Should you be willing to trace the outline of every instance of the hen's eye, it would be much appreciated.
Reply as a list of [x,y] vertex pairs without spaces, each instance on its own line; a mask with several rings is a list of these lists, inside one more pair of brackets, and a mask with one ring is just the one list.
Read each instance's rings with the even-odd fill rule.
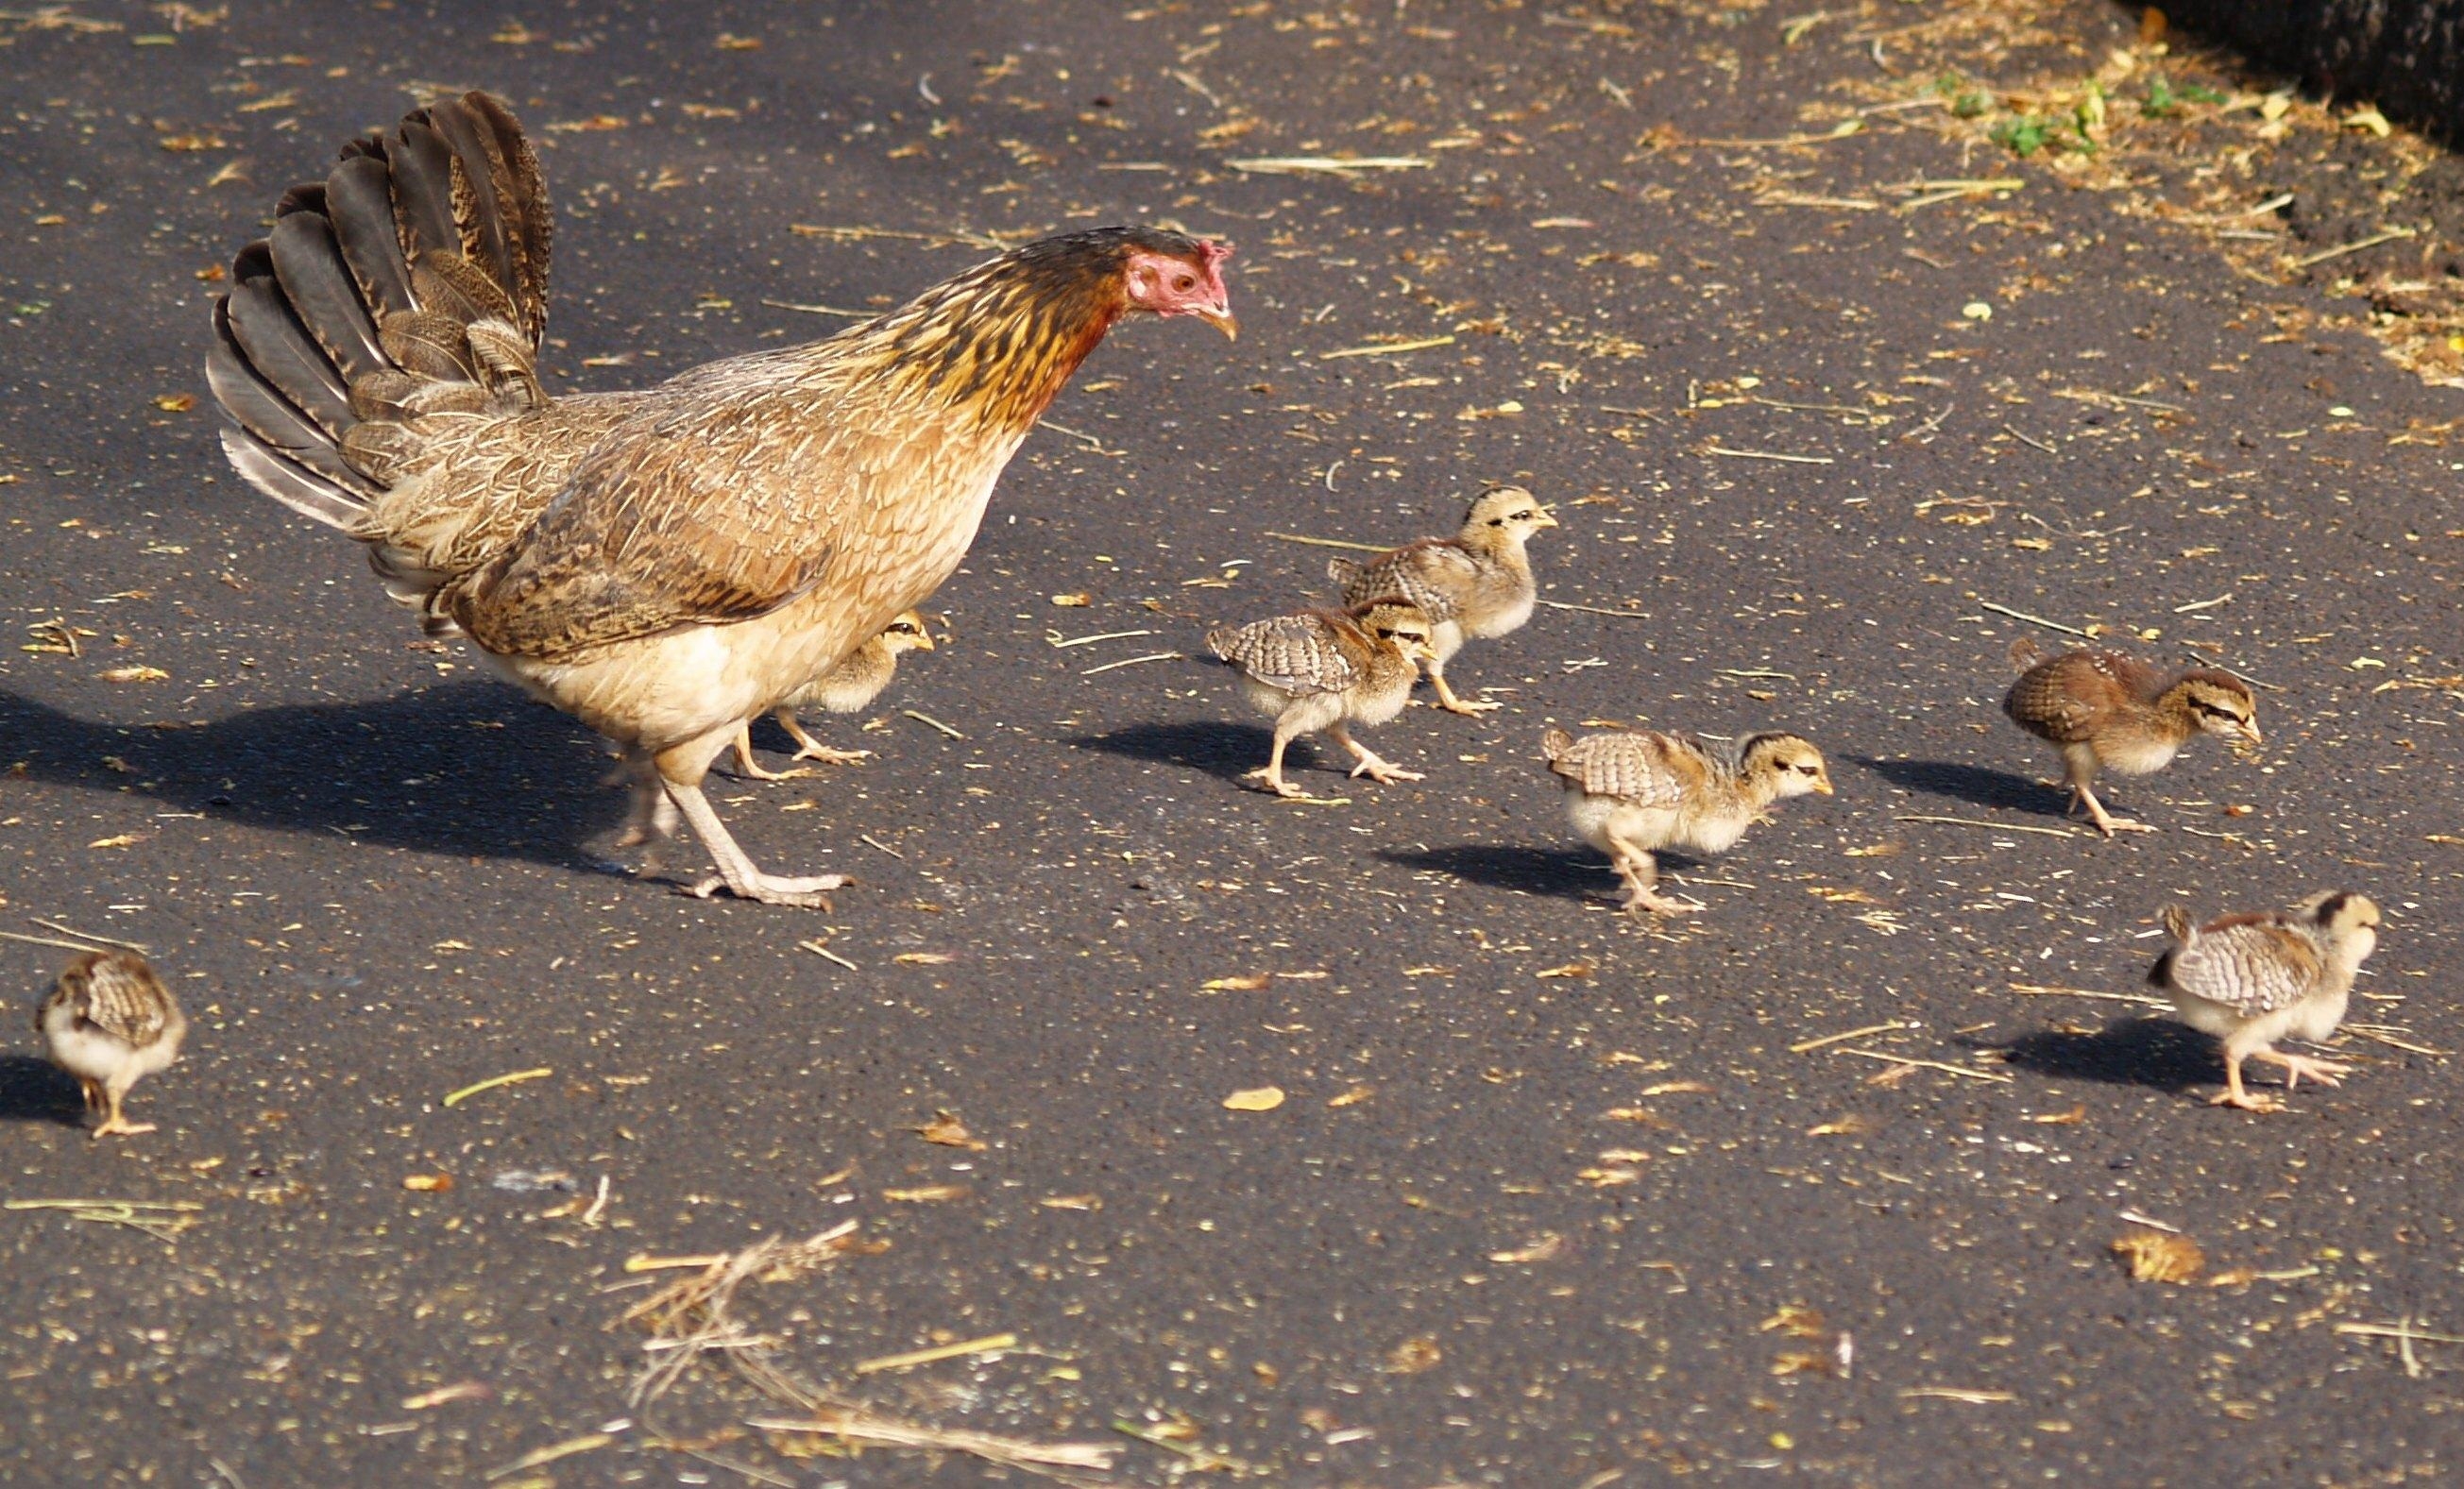
[[1187,274],[1183,274],[1177,277],[1174,282],[1175,291],[1187,292],[1195,287],[1195,278]]

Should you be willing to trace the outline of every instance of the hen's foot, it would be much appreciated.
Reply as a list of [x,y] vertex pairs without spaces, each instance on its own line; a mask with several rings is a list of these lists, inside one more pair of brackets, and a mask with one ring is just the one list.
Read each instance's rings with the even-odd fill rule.
[[[799,749],[794,755],[794,759],[812,759],[827,765],[851,766],[872,757],[875,753],[866,750],[844,751],[815,743]],[[793,773],[800,776],[811,774],[802,771]]]
[[855,882],[849,876],[834,874],[811,876],[778,876],[757,871],[740,882],[732,882],[724,875],[713,875],[691,887],[689,892],[697,898],[710,899],[722,892],[764,904],[829,910],[828,892],[843,888]]

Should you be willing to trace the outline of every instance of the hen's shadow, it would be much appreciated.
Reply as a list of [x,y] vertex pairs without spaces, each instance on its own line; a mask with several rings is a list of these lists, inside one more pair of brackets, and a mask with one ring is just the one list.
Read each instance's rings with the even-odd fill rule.
[[[1071,745],[1207,774],[1235,782],[1265,763],[1273,742],[1270,730],[1243,723],[1185,721],[1143,723],[1103,734],[1079,735],[1068,740]],[[1287,777],[1315,791],[1303,777],[1314,773],[1320,763],[1306,741],[1295,741],[1287,750],[1286,759]]]
[[0,1055],[0,1122],[49,1122],[67,1127],[80,1126],[84,1112],[83,1097],[77,1080],[45,1060],[19,1054]]
[[604,868],[581,844],[616,825],[625,808],[621,793],[598,785],[610,763],[596,739],[503,685],[450,684],[382,699],[250,709],[205,724],[165,728],[82,718],[0,690],[0,736],[26,777],[44,782],[116,793],[135,792],[174,810],[286,831],[340,834],[354,841],[461,857],[517,858],[571,868]]
[[1899,787],[1922,795],[1952,798],[1981,808],[2025,812],[2031,815],[2059,819],[2065,815],[2066,799],[2063,791],[2009,772],[1960,762],[1923,760],[1887,760],[1859,757],[1859,762]]
[[2089,1035],[2047,1030],[2023,1035],[2003,1047],[2008,1064],[2044,1076],[2150,1087],[2177,1094],[2194,1085],[2219,1084],[2224,1075],[2215,1041],[2184,1025],[2164,1018],[2149,1017],[2121,1020]]
[[1575,849],[1496,843],[1463,843],[1438,847],[1376,849],[1377,857],[1406,868],[1442,872],[1466,881],[1503,889],[1584,902],[1612,900],[1619,883],[1602,856]]

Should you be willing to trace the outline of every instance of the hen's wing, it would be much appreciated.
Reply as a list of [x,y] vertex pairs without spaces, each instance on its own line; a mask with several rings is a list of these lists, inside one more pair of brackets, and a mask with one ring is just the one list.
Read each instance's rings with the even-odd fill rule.
[[1344,583],[1343,598],[1347,607],[1389,598],[1400,598],[1421,609],[1433,623],[1458,619],[1463,595],[1480,575],[1477,560],[1455,540],[1431,538],[1390,550],[1356,567]]
[[715,380],[707,386],[669,385],[680,394],[615,431],[577,467],[565,489],[494,565],[450,595],[452,616],[489,651],[554,661],[690,624],[741,623],[789,604],[826,580],[861,587],[867,571],[898,562],[931,529],[963,473],[944,471],[949,430],[922,419],[898,427],[857,391],[789,385],[744,389]]
[[1661,734],[1617,732],[1590,734],[1552,754],[1550,766],[1554,773],[1580,786],[1587,795],[1611,797],[1637,806],[1675,806],[1683,800],[1685,789],[1704,773],[1697,752],[1687,742]]
[[2251,1018],[2281,1009],[2300,1000],[2318,977],[2321,964],[2317,948],[2307,939],[2268,917],[2255,917],[2204,930],[2169,955],[2170,983],[2181,991]]
[[1365,675],[1331,619],[1314,612],[1275,617],[1238,627],[1221,627],[1208,634],[1208,644],[1218,656],[1257,681],[1299,697],[1342,691],[1356,685]]

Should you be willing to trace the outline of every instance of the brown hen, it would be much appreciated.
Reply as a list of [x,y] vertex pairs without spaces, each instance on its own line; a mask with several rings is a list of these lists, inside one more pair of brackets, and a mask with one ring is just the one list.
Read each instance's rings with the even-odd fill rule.
[[238,254],[208,365],[232,465],[265,493],[367,544],[375,569],[433,634],[466,634],[504,673],[618,744],[635,781],[635,831],[665,832],[680,810],[717,863],[719,877],[698,887],[776,904],[815,905],[844,879],[764,874],[734,841],[701,792],[705,770],[746,723],[833,667],[948,578],[972,541],[998,476],[1051,400],[1115,322],[1133,313],[1197,316],[1232,334],[1218,244],[1151,228],[1102,228],[1028,242],[828,339],[710,362],[649,389],[550,397],[536,373],[545,317],[551,215],[538,164],[515,119],[499,100],[476,92],[411,113],[392,129],[350,142],[328,179],[286,193],[270,235]]

